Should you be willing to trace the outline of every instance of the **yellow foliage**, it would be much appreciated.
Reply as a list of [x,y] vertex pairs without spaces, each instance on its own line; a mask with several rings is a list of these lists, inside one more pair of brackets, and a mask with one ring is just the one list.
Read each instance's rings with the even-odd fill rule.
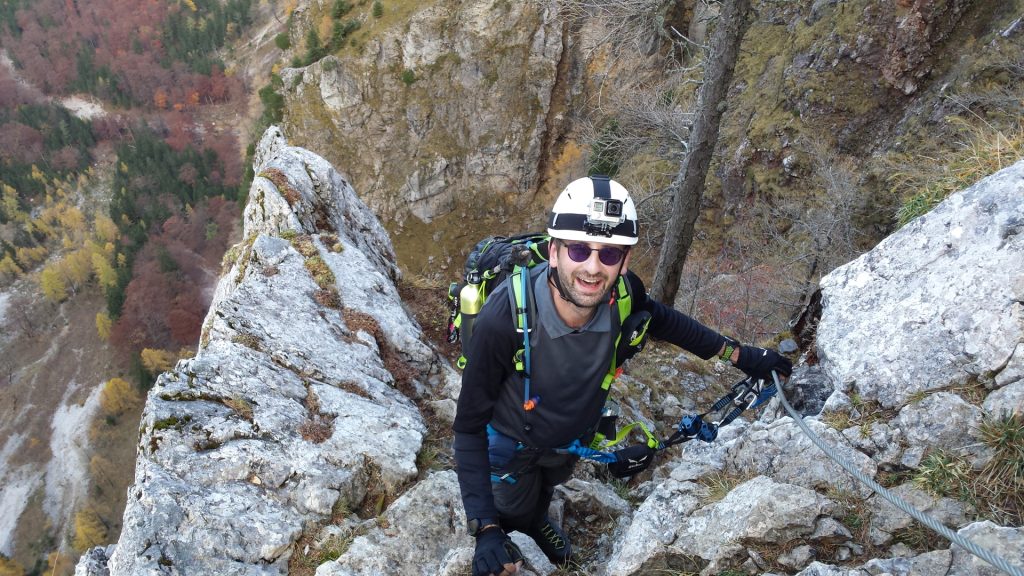
[[108,314],[104,312],[100,312],[96,314],[96,320],[95,320],[98,336],[105,341],[109,339],[110,333],[112,326],[112,321]]
[[74,290],[76,290],[87,282],[91,278],[93,267],[92,260],[89,249],[83,248],[70,253],[63,260],[63,271],[68,281]]
[[151,373],[161,373],[169,370],[177,358],[172,352],[164,350],[144,348],[140,354],[142,365]]
[[40,287],[45,297],[52,301],[57,302],[63,301],[67,296],[67,286],[65,282],[64,275],[57,265],[51,265],[44,268],[39,277],[39,281]]
[[99,241],[105,243],[112,243],[118,238],[118,230],[116,225],[111,218],[105,215],[98,215],[93,222],[93,229],[95,238]]
[[94,252],[92,255],[92,263],[93,271],[100,285],[105,288],[113,286],[117,283],[117,272],[110,264],[107,257],[103,254]]
[[21,275],[23,271],[9,254],[6,254],[3,259],[0,259],[0,277],[17,276]]
[[75,526],[75,532],[73,542],[73,547],[78,551],[83,552],[92,547],[105,543],[107,536],[107,529],[101,519],[95,512],[90,509],[85,509],[76,513],[74,522]]
[[44,211],[41,217],[26,222],[24,227],[29,234],[35,231],[40,232],[49,238],[54,235],[54,225],[55,219],[49,216],[53,214]]
[[101,394],[100,401],[101,407],[106,414],[116,416],[121,414],[136,404],[139,400],[139,395],[131,384],[120,378],[114,377],[105,384]]
[[85,228],[85,216],[76,206],[64,207],[63,202],[57,206],[59,207],[58,217],[59,221],[64,228],[76,232],[82,232]]
[[31,167],[31,178],[45,185],[47,181],[45,174],[39,170],[37,166],[33,164]]
[[24,576],[25,572],[21,564],[14,560],[0,555],[0,576]]
[[18,211],[18,204],[17,191],[12,187],[3,183],[2,190],[2,199],[0,199],[0,212],[6,219],[11,220],[19,219],[24,215]]
[[32,268],[37,264],[45,260],[47,255],[47,249],[43,246],[38,246],[34,247],[18,247],[15,251],[15,258],[23,270],[28,270]]

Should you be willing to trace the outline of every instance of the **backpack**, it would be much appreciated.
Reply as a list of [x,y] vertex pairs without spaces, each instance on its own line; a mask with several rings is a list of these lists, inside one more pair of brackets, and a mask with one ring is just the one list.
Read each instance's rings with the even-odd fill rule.
[[[472,336],[473,321],[489,295],[505,278],[510,278],[509,299],[518,332],[524,335],[523,346],[516,351],[513,360],[515,367],[527,380],[527,391],[524,396],[524,408],[531,409],[528,389],[529,367],[529,336],[532,310],[534,305],[528,270],[547,260],[550,237],[543,233],[526,233],[508,237],[492,236],[479,241],[470,252],[465,263],[462,282],[451,282],[448,293],[450,305],[447,335],[449,343],[454,344],[461,340],[463,352],[456,363],[460,369],[466,366],[464,351]],[[602,389],[608,389],[612,382],[621,372],[621,365],[641,350],[646,342],[647,330],[651,317],[647,311],[632,312],[632,296],[629,283],[620,276],[613,292],[622,326],[611,366],[602,383]]]

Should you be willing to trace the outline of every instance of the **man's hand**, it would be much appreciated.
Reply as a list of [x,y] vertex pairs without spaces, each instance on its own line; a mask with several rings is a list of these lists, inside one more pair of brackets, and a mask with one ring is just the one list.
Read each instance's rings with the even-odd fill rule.
[[524,560],[521,551],[500,528],[496,527],[482,531],[477,537],[473,564],[473,576],[509,576],[517,572]]
[[770,380],[772,371],[777,372],[780,377],[790,377],[792,370],[792,362],[774,350],[765,349],[743,345],[739,350],[739,357],[734,365],[749,376],[759,379]]

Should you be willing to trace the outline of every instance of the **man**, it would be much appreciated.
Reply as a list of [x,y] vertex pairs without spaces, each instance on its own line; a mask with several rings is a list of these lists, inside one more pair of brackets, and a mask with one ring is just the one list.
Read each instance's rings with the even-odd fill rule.
[[523,556],[506,534],[515,529],[532,537],[553,564],[564,564],[572,558],[572,548],[564,532],[546,515],[555,487],[569,479],[578,458],[562,449],[577,439],[587,442],[592,436],[608,395],[606,383],[621,325],[615,301],[620,274],[629,283],[633,311],[644,310],[652,314],[648,333],[706,359],[718,355],[754,377],[769,378],[772,370],[788,377],[792,363],[774,351],[739,345],[668,306],[648,299],[642,281],[628,270],[631,246],[639,240],[636,207],[627,190],[615,181],[596,176],[571,182],[557,199],[549,219],[549,263],[529,269],[531,291],[529,368],[517,370],[514,356],[524,345],[513,315],[506,281],[490,295],[475,322],[473,337],[464,351],[467,361],[454,425],[457,471],[471,535],[476,537],[473,576],[505,576],[519,570]]

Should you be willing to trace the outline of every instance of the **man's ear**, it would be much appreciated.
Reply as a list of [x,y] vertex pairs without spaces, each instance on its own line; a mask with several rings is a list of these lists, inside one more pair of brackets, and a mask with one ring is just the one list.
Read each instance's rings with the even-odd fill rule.
[[621,269],[620,270],[620,275],[624,275],[627,273],[632,251],[631,249],[627,248],[626,252]]
[[557,258],[559,245],[558,244],[558,240],[554,238],[551,238],[548,244],[548,260],[550,268],[557,268]]

